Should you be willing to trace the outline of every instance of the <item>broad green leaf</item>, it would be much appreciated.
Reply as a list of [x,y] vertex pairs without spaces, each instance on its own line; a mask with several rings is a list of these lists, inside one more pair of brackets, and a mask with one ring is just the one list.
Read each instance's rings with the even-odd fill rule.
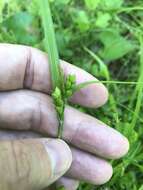
[[114,60],[118,59],[122,57],[131,51],[135,48],[135,45],[129,40],[127,40],[127,39],[123,37],[115,31],[116,32],[112,31],[104,31],[106,32],[102,32],[99,36],[99,40],[100,39],[104,46],[104,47],[100,52],[100,54],[104,59],[109,60]]
[[30,1],[30,2],[27,8],[27,11],[33,15],[37,15],[35,16],[40,15],[39,10],[39,6],[37,2],[37,0],[34,0]]
[[32,45],[36,43],[38,39],[34,32],[33,33],[32,27],[32,23],[34,19],[34,17],[30,14],[27,12],[19,12],[5,20],[2,24],[8,31],[12,31],[16,38],[17,42],[22,43],[29,45],[31,44]]
[[74,21],[76,22],[77,26],[81,32],[88,30],[90,26],[90,23],[87,15],[85,11],[81,10],[80,10],[76,12],[76,17],[75,15]]
[[143,185],[141,185],[139,189],[139,190],[143,190]]
[[65,5],[69,3],[71,0],[59,0],[57,1],[61,4],[65,4]]
[[100,1],[101,0],[84,0],[86,7],[91,10],[95,10],[98,5]]
[[101,0],[103,1],[99,1],[101,2],[101,6],[105,9],[112,9],[110,10],[114,9],[112,10],[120,8],[123,3],[123,0]]
[[72,34],[65,29],[66,30],[57,30],[56,33],[56,39],[59,52],[60,55],[65,56],[70,54],[71,56],[72,50],[68,48],[67,47],[67,46],[72,36]]
[[108,26],[109,25],[109,21],[110,21],[112,17],[111,16],[109,13],[106,13],[98,12],[96,22],[96,26],[102,28],[104,28]]
[[4,23],[4,25],[11,29],[18,30],[24,30],[28,29],[28,28],[31,24],[33,20],[33,16],[30,14],[26,12],[21,12],[17,13],[14,15],[8,18]]
[[59,1],[55,0],[49,0],[50,2],[54,2],[60,5],[61,4],[65,5],[69,3],[71,0],[57,0]]

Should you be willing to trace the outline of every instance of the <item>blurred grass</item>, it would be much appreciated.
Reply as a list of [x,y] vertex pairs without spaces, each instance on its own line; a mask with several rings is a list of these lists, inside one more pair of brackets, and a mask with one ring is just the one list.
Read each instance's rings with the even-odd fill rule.
[[[58,48],[61,58],[84,69],[101,80],[132,81],[136,81],[143,82],[143,4],[142,0],[79,0],[51,0],[52,13],[54,19]],[[130,139],[130,151],[124,158],[113,162],[114,170],[114,174],[111,181],[104,185],[99,187],[84,183],[81,183],[79,190],[90,190],[94,189],[101,190],[143,190],[143,102],[143,87],[140,83],[137,86],[118,84],[107,85],[110,93],[110,100],[104,107],[97,110],[81,108],[79,109],[90,114],[98,118],[120,131]],[[6,42],[30,45],[44,50],[44,31],[43,31],[40,17],[39,8],[37,4],[37,0],[27,0],[23,1],[19,0],[0,0],[0,42]]]

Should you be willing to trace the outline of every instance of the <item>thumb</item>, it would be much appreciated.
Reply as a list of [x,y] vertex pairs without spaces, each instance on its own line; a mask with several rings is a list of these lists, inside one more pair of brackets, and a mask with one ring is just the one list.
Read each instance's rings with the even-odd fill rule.
[[37,190],[44,189],[60,177],[69,169],[72,159],[71,152],[69,148],[65,142],[61,140],[41,138],[37,139],[27,139],[19,140],[5,141],[0,141],[0,189],[7,190]]

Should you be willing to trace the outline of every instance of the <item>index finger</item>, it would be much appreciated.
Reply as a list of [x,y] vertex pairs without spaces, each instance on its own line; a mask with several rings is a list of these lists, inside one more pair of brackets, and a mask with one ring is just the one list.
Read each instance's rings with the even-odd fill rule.
[[[19,45],[5,44],[0,44],[0,91],[15,90],[24,88],[25,89],[30,89],[38,91],[45,93],[50,94],[51,90],[51,79],[50,72],[47,55],[43,52],[37,49],[31,47]],[[74,94],[71,100],[72,102],[88,107],[98,107],[102,105],[106,102],[108,98],[108,94],[107,90],[103,84],[99,83],[90,84]],[[60,61],[60,65],[66,77],[69,74],[76,74],[76,82],[77,84],[92,80],[98,80],[85,71],[79,68],[64,61]]]

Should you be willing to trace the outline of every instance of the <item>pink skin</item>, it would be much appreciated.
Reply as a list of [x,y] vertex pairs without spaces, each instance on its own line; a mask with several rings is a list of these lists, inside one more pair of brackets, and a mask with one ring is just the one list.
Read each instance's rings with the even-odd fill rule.
[[[17,45],[4,44],[0,44],[0,90],[14,90],[23,88],[27,88],[39,91],[46,93],[50,93],[51,89],[51,82],[48,61],[46,54],[36,49],[29,47]],[[89,107],[98,107],[103,105],[107,101],[108,97],[108,92],[104,85],[100,83],[89,85],[78,92],[72,97],[72,102]],[[98,80],[91,75],[83,70],[72,65],[64,61],[61,61],[61,67],[65,75],[72,74],[76,74],[76,80],[78,84],[84,82],[92,80]]]
[[[52,101],[49,95],[51,91],[51,82],[48,61],[46,54],[36,49],[24,46],[5,44],[0,44],[0,123],[1,129],[21,130],[21,132],[0,131],[0,139],[9,139],[30,138],[41,137],[40,133],[45,136],[56,137],[58,128],[58,122],[56,112]],[[104,159],[116,159],[121,157],[127,153],[129,146],[128,140],[125,137],[115,130],[98,120],[69,106],[67,106],[65,110],[65,116],[64,125],[63,138],[71,147],[72,145],[76,148],[71,148],[73,159],[72,165],[66,174],[69,178],[61,179],[57,184],[61,182],[70,190],[76,189],[77,184],[77,180],[84,180],[94,184],[102,184],[108,181],[112,175],[112,168],[108,162]],[[72,102],[89,107],[98,107],[104,104],[108,98],[108,93],[106,88],[100,83],[96,83],[88,86],[77,92],[74,95],[71,99]],[[76,75],[77,83],[79,83],[91,80],[98,80],[86,72],[61,60],[61,67],[65,75],[65,76],[72,73]],[[28,131],[31,130],[39,133],[38,135]],[[55,174],[52,180],[53,181],[57,178]],[[65,149],[61,146],[61,152]],[[66,160],[70,159],[70,153]],[[58,159],[62,159],[60,155]],[[67,184],[72,184],[71,186]]]
[[[50,97],[44,94],[37,92],[33,92],[26,90],[18,90],[20,91],[8,92],[4,92],[0,94],[0,102],[1,104],[0,109],[0,113],[1,117],[0,118],[1,128],[15,129],[19,130],[23,129],[24,130],[33,130],[49,136],[56,137],[57,133],[58,125],[58,121],[56,116],[56,112],[54,106]],[[69,143],[79,148],[84,150],[106,158],[110,158],[114,159],[118,158],[122,156],[127,152],[128,148],[128,143],[127,139],[115,130],[107,126],[100,121],[88,115],[68,106],[67,106],[65,110],[65,119],[64,124],[63,139]]]
[[79,185],[79,181],[77,180],[72,179],[67,177],[64,177],[60,178],[56,183],[54,187],[53,185],[53,190],[56,188],[63,186],[65,186],[63,187],[67,190],[76,190],[77,189]]

